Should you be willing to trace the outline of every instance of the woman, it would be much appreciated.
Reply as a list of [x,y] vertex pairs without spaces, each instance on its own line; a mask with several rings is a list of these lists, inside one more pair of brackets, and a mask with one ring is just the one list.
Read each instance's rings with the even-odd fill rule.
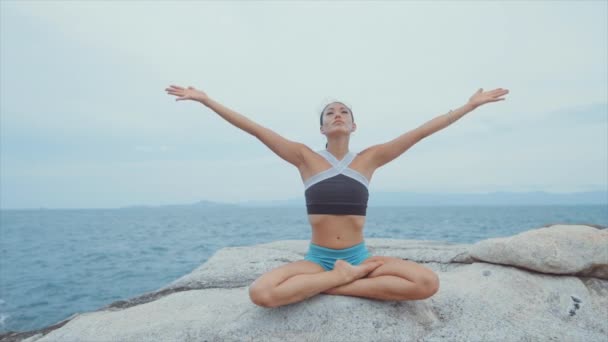
[[276,307],[301,301],[319,293],[354,296],[383,300],[413,300],[429,298],[439,290],[439,279],[433,271],[414,262],[386,256],[371,256],[365,245],[363,233],[368,196],[367,186],[375,170],[396,158],[422,139],[448,126],[469,112],[484,104],[504,100],[501,96],[505,95],[510,91],[500,88],[485,92],[481,89],[474,93],[465,105],[433,119],[413,130],[385,143],[372,146],[356,154],[348,150],[350,135],[357,128],[351,110],[341,102],[330,103],[323,109],[320,119],[320,132],[327,137],[326,150],[315,152],[305,145],[287,139],[213,100],[205,93],[192,87],[185,88],[173,85],[166,89],[168,94],[179,96],[175,101],[186,100],[198,101],[235,126],[256,137],[280,157],[298,168],[306,189],[305,194],[309,221],[312,227],[312,237],[307,254],[304,259],[275,268],[262,275],[250,285],[249,294],[253,303],[265,307]]

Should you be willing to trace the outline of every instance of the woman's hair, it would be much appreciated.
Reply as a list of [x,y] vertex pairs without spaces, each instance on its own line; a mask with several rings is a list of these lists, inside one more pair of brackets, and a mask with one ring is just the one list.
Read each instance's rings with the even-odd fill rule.
[[[350,107],[343,103],[338,101],[334,101],[327,104],[322,110],[320,116],[320,126],[324,125],[323,124],[323,114],[326,108],[330,105],[334,103],[339,103],[343,105],[347,108],[351,115],[352,121],[354,124],[354,115]],[[325,147],[326,149],[328,145],[327,142]]]

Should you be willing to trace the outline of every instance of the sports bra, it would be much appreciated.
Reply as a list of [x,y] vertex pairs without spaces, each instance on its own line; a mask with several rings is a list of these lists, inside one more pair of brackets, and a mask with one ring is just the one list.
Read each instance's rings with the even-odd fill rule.
[[340,162],[327,150],[316,151],[333,166],[329,169],[321,172],[304,181],[306,205],[308,214],[358,215],[365,216],[366,212],[369,195],[368,190],[368,179],[360,173],[348,167],[358,154],[349,151]]

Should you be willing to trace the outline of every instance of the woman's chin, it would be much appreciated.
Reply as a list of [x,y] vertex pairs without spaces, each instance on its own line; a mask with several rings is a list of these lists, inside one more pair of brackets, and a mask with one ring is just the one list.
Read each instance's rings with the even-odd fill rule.
[[338,137],[348,135],[350,135],[351,131],[345,128],[337,128],[325,133],[326,137],[330,138],[331,137]]

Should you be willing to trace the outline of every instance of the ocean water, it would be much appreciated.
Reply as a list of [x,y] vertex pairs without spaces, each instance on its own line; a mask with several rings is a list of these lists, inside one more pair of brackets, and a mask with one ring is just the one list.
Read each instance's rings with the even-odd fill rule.
[[[304,208],[179,207],[70,210],[0,210],[0,332],[34,330],[54,324],[76,313],[95,310],[118,300],[124,300],[159,288],[196,268],[222,247],[251,245],[285,239],[310,239],[311,233]],[[507,236],[552,223],[567,223],[608,225],[608,206],[584,206],[454,207],[369,207],[365,232],[367,238],[381,238],[437,240],[461,243],[470,243],[489,238]]]

